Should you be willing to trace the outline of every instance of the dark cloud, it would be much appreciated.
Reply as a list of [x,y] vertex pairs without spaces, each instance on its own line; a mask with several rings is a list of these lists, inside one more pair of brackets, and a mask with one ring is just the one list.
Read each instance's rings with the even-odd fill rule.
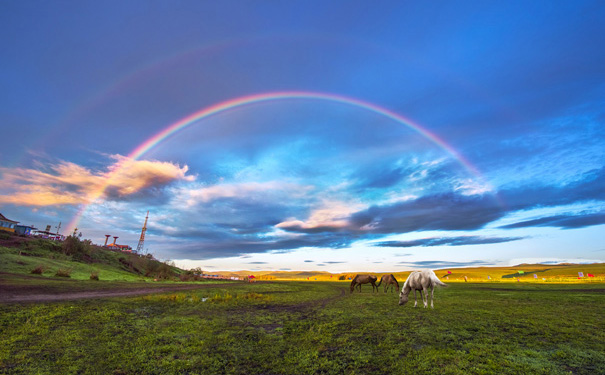
[[253,253],[261,253],[278,250],[287,251],[305,247],[318,247],[338,249],[348,247],[354,240],[354,236],[348,237],[331,233],[303,236],[293,239],[287,239],[267,240],[254,235],[238,236],[240,235],[222,232],[218,240],[209,240],[203,237],[197,238],[195,242],[188,245],[184,244],[173,250],[174,257],[180,257],[188,259],[198,259],[221,258],[237,256]]
[[532,227],[556,227],[566,229],[571,229],[580,228],[597,225],[605,224],[605,213],[596,213],[572,215],[558,215],[529,220],[503,226],[500,228],[510,229]]
[[504,216],[505,212],[495,199],[490,195],[476,196],[467,196],[450,193],[422,197],[413,201],[404,202],[388,206],[375,206],[355,214],[351,217],[351,221],[356,228],[367,228],[369,232],[377,234],[404,233],[422,230],[473,230],[478,229],[491,222]]
[[266,262],[259,261],[255,261],[253,262],[249,262],[246,264],[269,264]]
[[458,268],[462,267],[483,266],[488,266],[494,263],[480,260],[473,260],[475,261],[463,262],[437,261],[428,261],[406,262],[400,262],[397,264],[401,265],[412,266],[424,268],[442,269],[443,268]]
[[315,261],[311,260],[304,260],[305,263],[312,263]]
[[526,209],[538,206],[553,206],[592,201],[601,201],[605,200],[605,168],[595,169],[583,174],[574,180],[562,185],[538,185],[526,186],[513,189],[505,189],[499,193],[500,197],[504,200],[511,211]]
[[[217,199],[204,208],[204,216],[209,218],[210,222],[186,227],[178,226],[186,218],[180,218],[169,226],[181,229],[163,233],[161,227],[153,232],[193,242],[179,248],[173,257],[199,259],[239,256],[246,254],[281,251],[286,252],[305,247],[313,247],[338,249],[347,247],[357,240],[377,240],[384,235],[433,230],[442,231],[478,230],[512,212],[520,210],[605,199],[605,169],[601,168],[582,175],[578,179],[561,186],[541,186],[521,187],[502,191],[500,196],[507,204],[502,203],[490,194],[478,195],[466,195],[454,192],[427,195],[414,200],[385,205],[376,205],[352,214],[348,219],[348,225],[308,228],[300,226],[279,227],[283,230],[299,233],[296,237],[276,237],[263,235],[272,233],[278,223],[284,222],[285,217],[296,217],[303,212],[296,204],[292,207],[263,200]],[[396,247],[483,245],[516,241],[521,237],[496,237],[463,236],[420,239],[411,241],[379,241],[373,246]],[[538,226],[550,226],[562,228],[578,228],[605,223],[605,213],[571,215],[559,215],[510,224],[502,228],[508,229]],[[187,213],[194,224],[199,216],[196,212]],[[238,215],[224,214],[236,210]],[[214,218],[224,218],[218,224]]]
[[327,261],[322,263],[329,264],[343,264],[348,262],[340,261]]
[[400,247],[404,248],[411,247],[451,246],[473,245],[486,244],[491,244],[515,241],[523,239],[525,237],[492,237],[470,236],[462,236],[458,237],[447,237],[429,238],[407,241],[386,241],[375,243],[372,246],[383,247]]

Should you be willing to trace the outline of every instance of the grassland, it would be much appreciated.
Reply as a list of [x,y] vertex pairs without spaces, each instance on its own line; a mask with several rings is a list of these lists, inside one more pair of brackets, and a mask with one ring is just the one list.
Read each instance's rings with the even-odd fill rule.
[[[605,264],[581,265],[521,265],[513,267],[462,269],[440,270],[436,273],[451,286],[436,290],[435,310],[399,306],[397,293],[375,293],[366,285],[361,293],[349,293],[346,279],[355,274],[333,274],[317,272],[255,273],[258,277],[273,280],[249,284],[241,282],[181,282],[184,271],[145,257],[108,251],[74,241],[70,244],[10,238],[11,246],[0,248],[0,374],[402,374],[412,373],[431,374],[605,374],[605,316]],[[143,291],[148,295],[107,298],[112,291]],[[578,272],[591,273],[596,277],[577,279]],[[61,269],[69,271],[69,278],[55,276]],[[43,274],[30,274],[38,265],[43,267]],[[401,282],[410,272],[394,273]],[[68,299],[79,293],[90,298]],[[100,281],[89,280],[92,273],[99,275]],[[25,295],[32,298],[15,299],[14,295]],[[41,293],[54,298],[37,298]]]
[[435,310],[398,306],[396,293],[374,293],[366,286],[361,293],[349,294],[346,282],[281,282],[233,283],[208,289],[133,297],[56,302],[0,305],[0,373],[17,374],[385,374],[427,373],[452,374],[588,374],[605,373],[605,315],[605,284],[456,283],[435,291]]

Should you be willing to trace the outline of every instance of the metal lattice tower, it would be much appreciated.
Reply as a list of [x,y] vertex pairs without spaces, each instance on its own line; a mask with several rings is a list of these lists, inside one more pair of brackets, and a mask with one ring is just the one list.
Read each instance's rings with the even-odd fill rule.
[[145,233],[147,229],[147,227],[146,227],[148,219],[149,212],[148,210],[145,220],[141,233],[139,241],[137,247],[136,252],[140,254],[143,250],[144,241],[145,237]]

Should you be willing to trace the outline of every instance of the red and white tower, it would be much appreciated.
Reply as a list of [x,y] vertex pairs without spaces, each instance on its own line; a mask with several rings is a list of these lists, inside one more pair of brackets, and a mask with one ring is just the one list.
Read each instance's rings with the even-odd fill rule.
[[139,241],[137,247],[136,252],[140,254],[143,252],[144,241],[145,237],[145,233],[147,229],[147,227],[146,227],[148,219],[149,212],[148,210],[145,220],[144,225],[143,225]]

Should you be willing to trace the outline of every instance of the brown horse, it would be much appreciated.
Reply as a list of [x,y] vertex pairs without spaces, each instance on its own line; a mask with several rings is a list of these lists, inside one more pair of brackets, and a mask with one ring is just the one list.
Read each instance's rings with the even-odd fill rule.
[[350,290],[351,294],[353,292],[355,287],[359,285],[359,292],[361,292],[361,284],[371,283],[373,287],[373,293],[375,287],[378,292],[378,288],[375,283],[377,281],[377,277],[372,275],[359,275],[358,273],[352,281],[350,286]]
[[393,287],[396,287],[396,290],[399,291],[399,285],[395,277],[391,274],[387,275],[383,275],[380,281],[377,285],[378,288],[381,284],[383,282],[385,283],[384,288],[384,292],[386,293],[389,286],[391,286],[391,292],[393,292]]

